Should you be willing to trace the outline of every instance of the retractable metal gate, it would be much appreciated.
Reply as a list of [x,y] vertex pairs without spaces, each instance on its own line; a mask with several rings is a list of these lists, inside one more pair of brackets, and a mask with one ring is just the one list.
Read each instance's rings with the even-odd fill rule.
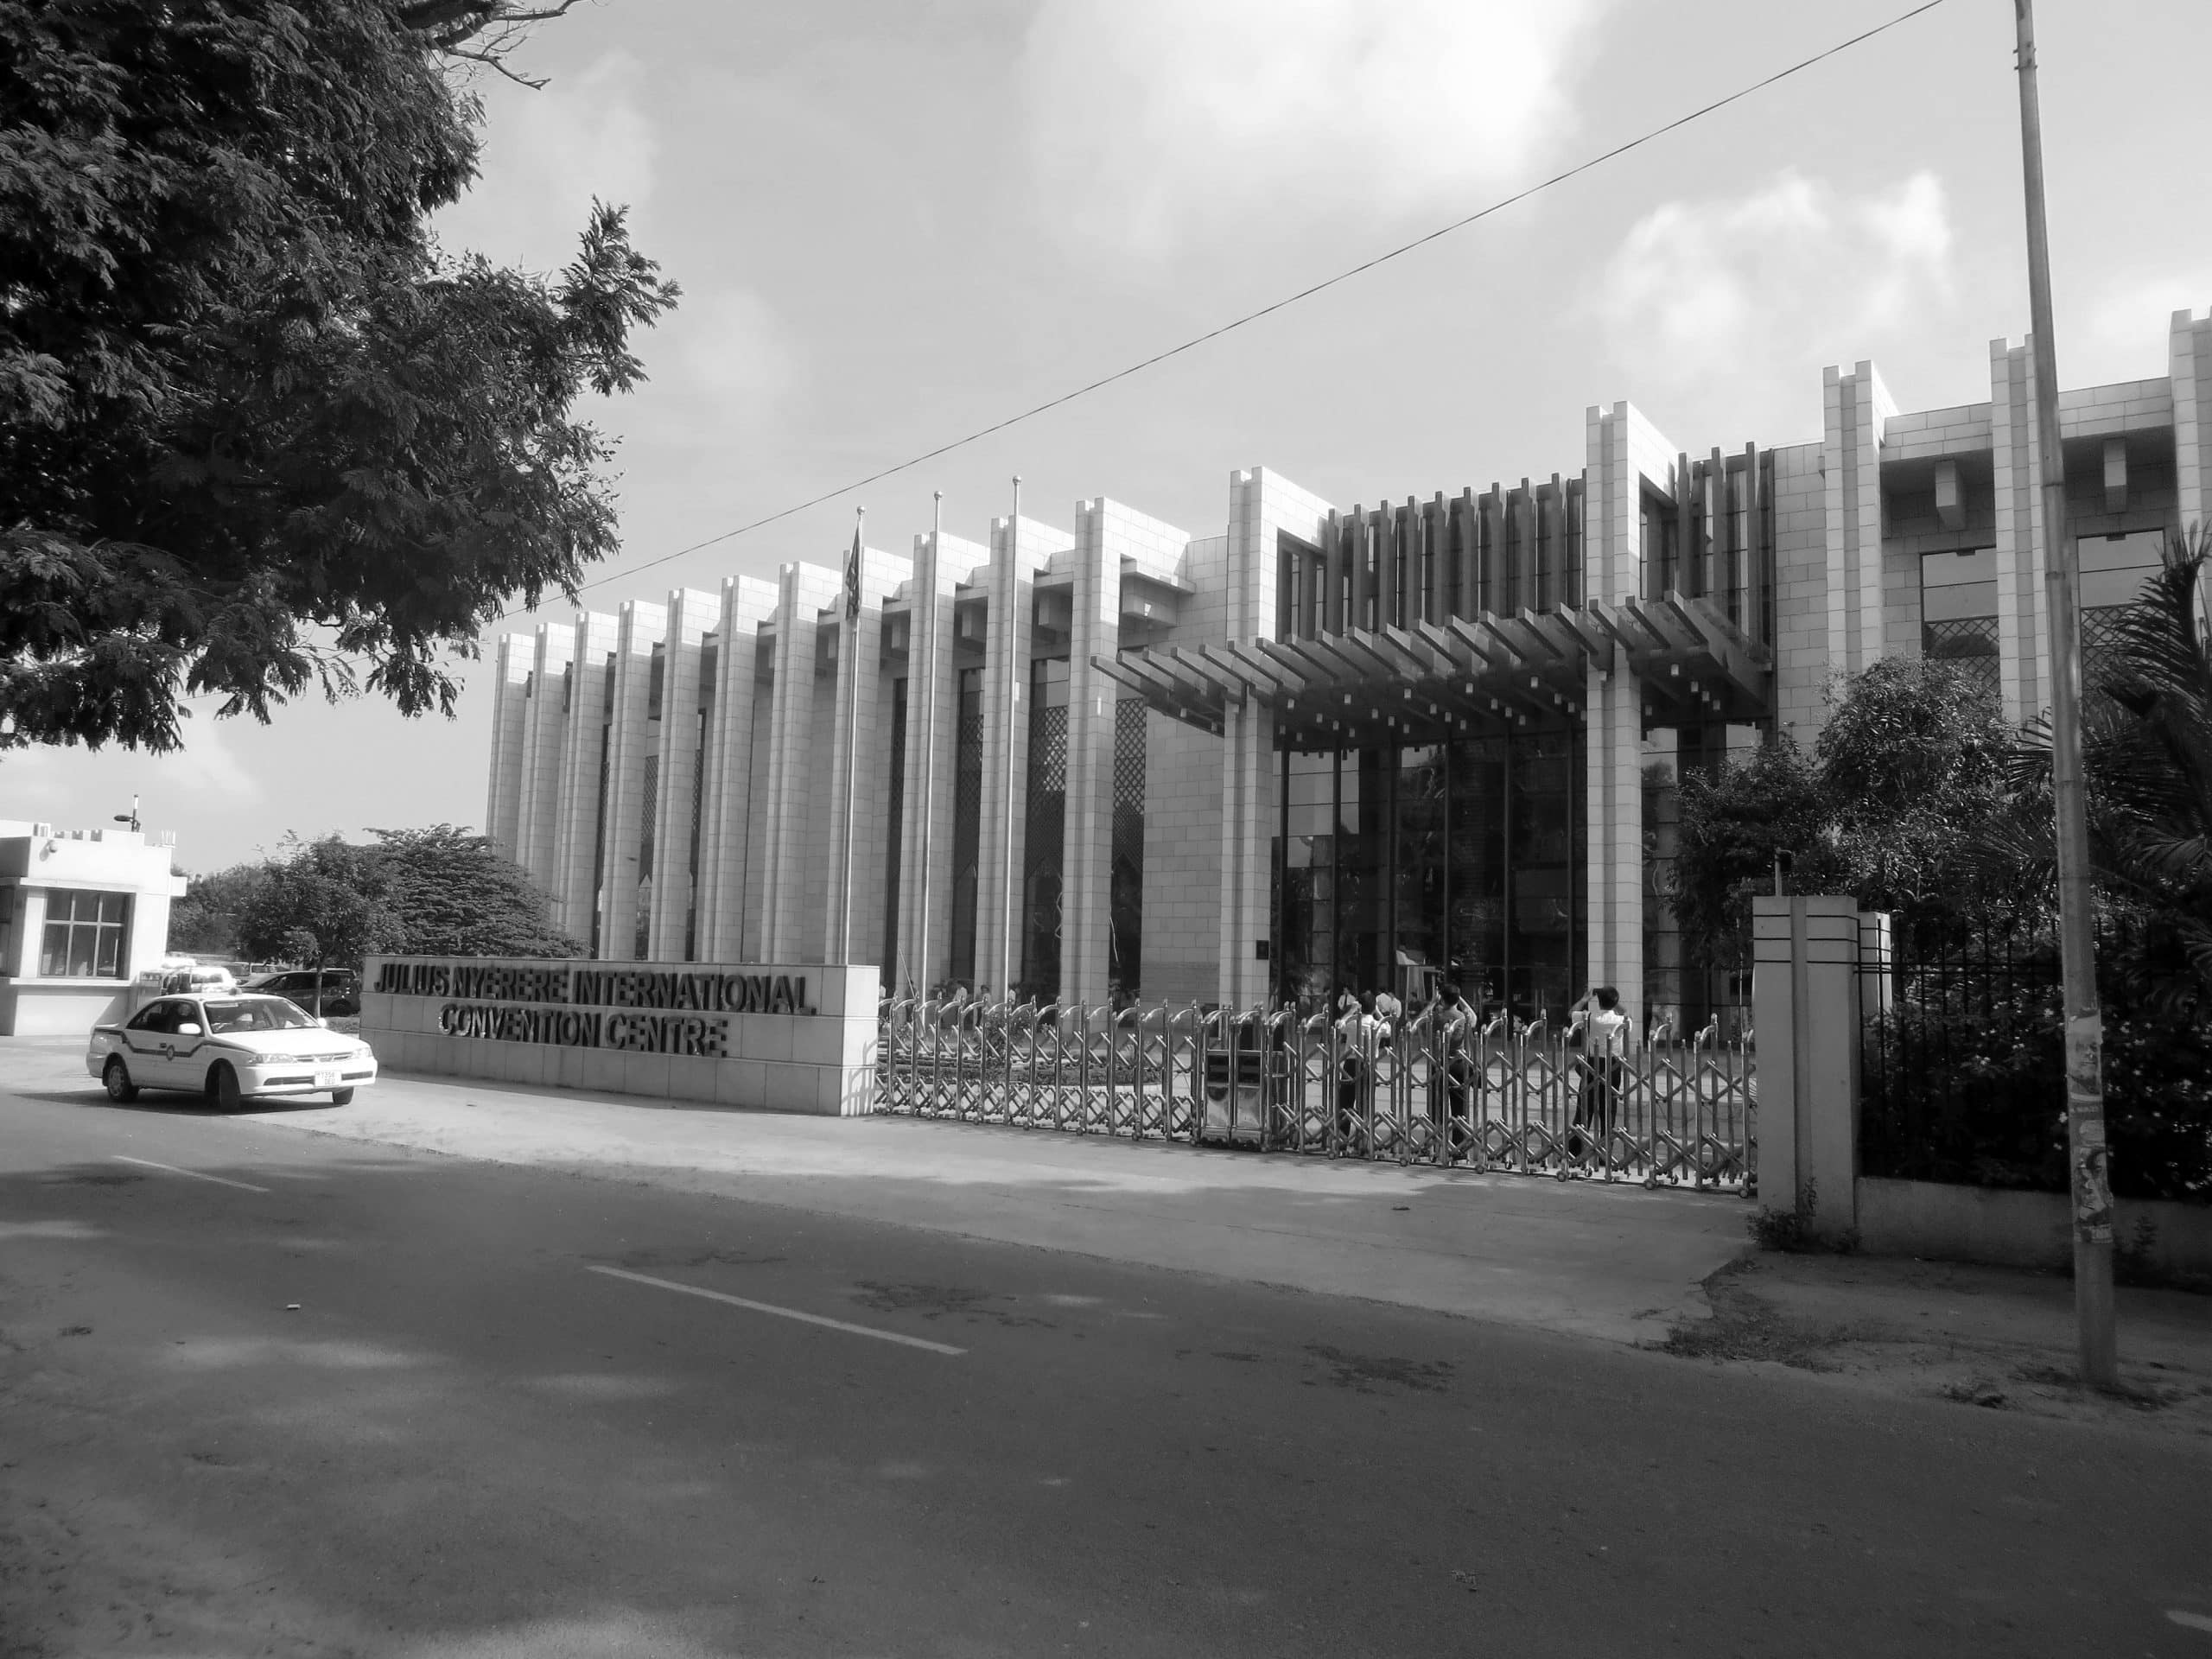
[[880,1028],[877,1104],[886,1112],[1076,1133],[1242,1145],[1265,1150],[1534,1174],[1756,1192],[1756,1056],[1750,1035],[1724,1042],[1716,1025],[1679,1039],[1664,1026],[1624,1057],[1592,1055],[1544,1023],[1441,1021],[1422,1017],[1373,1038],[1327,1019],[1180,1007],[1037,1009],[906,1000],[887,1003]]

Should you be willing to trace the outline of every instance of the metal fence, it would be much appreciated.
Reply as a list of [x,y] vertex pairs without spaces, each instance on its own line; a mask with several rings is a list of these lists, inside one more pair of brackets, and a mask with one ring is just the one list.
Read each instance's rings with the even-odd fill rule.
[[1755,1193],[1757,1182],[1755,1057],[1750,1034],[1723,1041],[1717,1023],[1681,1039],[1663,1026],[1632,1055],[1611,1059],[1586,1054],[1541,1020],[1522,1025],[1500,1016],[1485,1027],[1414,1019],[1384,1039],[1365,1043],[1327,1019],[1168,1007],[1045,1011],[905,1000],[886,1003],[880,1022],[877,1105],[890,1113],[1072,1133],[1245,1146],[1271,1151]]

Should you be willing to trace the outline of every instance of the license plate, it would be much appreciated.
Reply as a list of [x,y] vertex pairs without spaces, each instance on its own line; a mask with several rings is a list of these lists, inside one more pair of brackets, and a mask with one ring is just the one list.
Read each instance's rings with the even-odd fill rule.
[[327,1088],[337,1086],[340,1079],[340,1074],[334,1071],[315,1072],[315,1085],[319,1088]]

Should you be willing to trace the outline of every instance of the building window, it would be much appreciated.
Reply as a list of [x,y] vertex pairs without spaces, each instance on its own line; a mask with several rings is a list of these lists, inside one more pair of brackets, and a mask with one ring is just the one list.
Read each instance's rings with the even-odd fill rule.
[[47,894],[47,914],[40,972],[46,977],[123,978],[130,899],[127,893],[55,889]]
[[1063,844],[1065,830],[1069,717],[1069,659],[1039,658],[1032,664],[1024,856],[1021,987],[1024,995],[1047,1001],[1058,998],[1061,977]]
[[2115,626],[2131,607],[2142,599],[2145,585],[2163,567],[2164,531],[2154,530],[2081,537],[2077,543],[2080,576],[2081,645],[2084,685],[2097,687],[2110,675],[2117,642]]
[[1955,664],[1993,696],[1999,693],[2000,672],[1994,549],[1985,548],[1923,555],[1921,563],[1923,657]]

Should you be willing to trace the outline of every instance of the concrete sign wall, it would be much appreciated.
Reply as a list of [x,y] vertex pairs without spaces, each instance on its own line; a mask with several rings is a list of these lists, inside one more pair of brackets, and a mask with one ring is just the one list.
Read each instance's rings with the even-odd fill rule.
[[609,963],[587,960],[369,957],[364,968],[361,1033],[387,1068],[706,1102],[734,1108],[853,1116],[873,1109],[878,978],[875,966]]

